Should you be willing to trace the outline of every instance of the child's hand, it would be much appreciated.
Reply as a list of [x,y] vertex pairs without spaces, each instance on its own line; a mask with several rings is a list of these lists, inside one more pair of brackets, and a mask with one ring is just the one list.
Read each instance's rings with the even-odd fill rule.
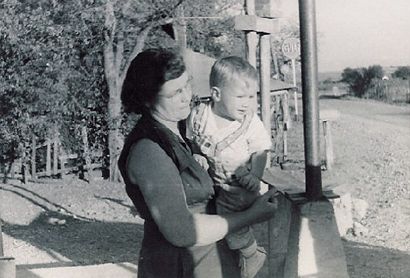
[[235,171],[235,175],[242,187],[250,191],[259,191],[260,189],[260,182],[259,178],[255,176],[252,172],[245,167],[241,166]]
[[193,154],[194,159],[200,164],[203,169],[208,170],[209,166],[209,165],[206,158],[203,156],[199,154]]

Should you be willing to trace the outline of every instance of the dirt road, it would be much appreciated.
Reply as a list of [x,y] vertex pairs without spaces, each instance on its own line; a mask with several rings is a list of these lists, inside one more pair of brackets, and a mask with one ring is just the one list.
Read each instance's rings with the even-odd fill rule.
[[329,173],[324,173],[324,181],[346,184],[346,189],[350,191],[354,197],[366,200],[369,205],[368,213],[360,222],[365,228],[366,233],[360,236],[347,235],[345,243],[348,264],[351,277],[410,277],[410,201],[410,105],[398,106],[375,102],[353,99],[321,99],[321,108],[330,109],[337,109],[341,114],[340,118],[333,126],[333,132],[336,156],[336,167]]

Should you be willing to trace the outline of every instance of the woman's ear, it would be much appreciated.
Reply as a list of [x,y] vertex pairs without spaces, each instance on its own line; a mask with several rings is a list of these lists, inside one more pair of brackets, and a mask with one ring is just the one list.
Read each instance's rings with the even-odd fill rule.
[[216,87],[212,87],[211,90],[211,96],[213,101],[215,102],[219,102],[221,99],[221,92],[220,88]]

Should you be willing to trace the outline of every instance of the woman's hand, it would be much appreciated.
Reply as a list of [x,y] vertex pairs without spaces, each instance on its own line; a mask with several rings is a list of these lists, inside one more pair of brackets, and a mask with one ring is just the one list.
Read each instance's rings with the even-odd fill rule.
[[250,214],[254,215],[255,223],[262,222],[267,220],[274,216],[275,213],[278,207],[278,201],[276,197],[280,194],[276,189],[271,189],[261,196],[256,199],[256,200],[248,210]]

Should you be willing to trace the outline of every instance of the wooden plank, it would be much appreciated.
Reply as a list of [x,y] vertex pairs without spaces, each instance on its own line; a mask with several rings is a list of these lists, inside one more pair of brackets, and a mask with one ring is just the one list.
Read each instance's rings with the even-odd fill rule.
[[249,31],[253,31],[259,33],[270,34],[274,34],[279,32],[279,23],[278,19],[270,18],[265,18],[259,17],[255,15],[239,15],[234,18],[234,26],[235,30]]
[[288,171],[282,170],[278,167],[272,167],[264,170],[264,174],[262,178],[264,182],[274,185],[277,189],[284,192],[293,193],[304,191],[305,187],[305,183],[297,178]]
[[58,157],[60,161],[71,159],[76,159],[78,158],[78,154],[65,154],[67,155],[62,155]]

